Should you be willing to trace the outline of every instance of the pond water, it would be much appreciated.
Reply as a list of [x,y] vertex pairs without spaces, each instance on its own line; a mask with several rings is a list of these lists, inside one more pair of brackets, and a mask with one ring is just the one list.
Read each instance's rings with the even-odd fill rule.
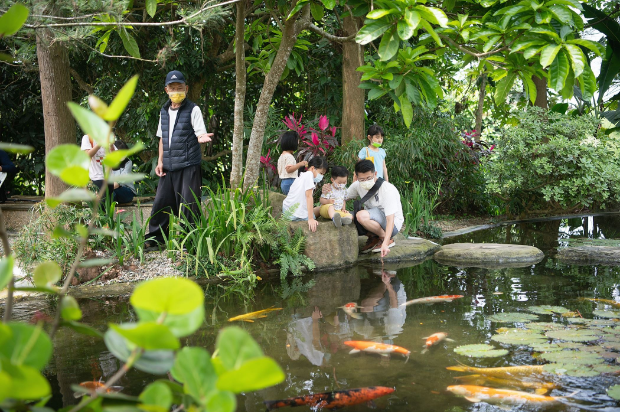
[[[620,216],[592,216],[582,218],[513,225],[471,233],[445,242],[489,242],[537,245],[547,256],[540,264],[522,268],[492,269],[447,267],[430,260],[410,267],[358,267],[343,271],[317,274],[315,286],[308,292],[283,300],[279,296],[276,284],[262,284],[252,301],[210,293],[206,304],[207,324],[184,343],[213,350],[218,329],[228,325],[227,318],[273,306],[283,308],[254,323],[237,323],[257,340],[265,352],[281,365],[286,375],[285,382],[275,387],[238,398],[239,411],[265,411],[263,401],[328,391],[371,386],[388,386],[396,388],[394,393],[375,401],[376,409],[388,411],[492,411],[498,408],[484,403],[472,403],[446,391],[447,386],[459,384],[454,378],[468,373],[449,371],[446,367],[460,364],[482,367],[498,367],[544,363],[526,346],[501,345],[490,340],[498,328],[516,325],[491,322],[488,316],[501,312],[526,312],[531,305],[558,305],[580,313],[585,318],[593,318],[592,311],[611,307],[579,298],[600,298],[620,301],[620,267],[564,265],[554,259],[556,248],[585,239],[620,239]],[[58,335],[54,360],[46,372],[55,393],[49,405],[57,408],[77,403],[70,385],[110,377],[121,366],[101,341],[63,330]],[[591,377],[564,377],[552,375],[558,387],[548,395],[570,397],[551,407],[528,405],[518,410],[573,411],[577,410],[620,411],[620,404],[606,395],[607,388],[620,382],[614,374]],[[136,320],[127,299],[93,299],[80,301],[87,323],[104,331],[108,322],[122,322]],[[412,351],[409,361],[400,355],[385,357],[368,353],[349,354],[350,348],[342,343],[348,340],[373,340],[402,346]],[[510,354],[497,358],[468,358],[453,352],[458,345],[487,343],[508,349]],[[137,394],[155,377],[132,369],[119,383],[127,394]],[[400,303],[417,298],[444,294],[465,296],[449,303],[400,307]],[[422,354],[423,338],[444,331],[454,342],[444,341]],[[353,301],[363,307],[358,319],[350,318],[338,307]],[[40,302],[40,307],[27,306],[19,309],[17,315],[26,321],[34,310],[53,311]],[[556,315],[540,315],[540,321],[567,323],[567,319]],[[347,410],[371,410],[365,403]],[[612,353],[606,364],[617,365]]]

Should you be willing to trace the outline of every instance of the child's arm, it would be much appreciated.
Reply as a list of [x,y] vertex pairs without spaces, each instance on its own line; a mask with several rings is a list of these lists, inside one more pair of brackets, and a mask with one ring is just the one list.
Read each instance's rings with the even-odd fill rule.
[[333,199],[328,199],[322,196],[320,198],[320,203],[321,205],[330,204],[334,204],[335,202],[335,200]]
[[307,161],[302,161],[298,163],[293,165],[289,165],[285,167],[285,169],[287,173],[291,173],[295,171],[304,166],[307,167],[308,164]]
[[384,179],[387,183],[389,181],[388,177],[388,173],[385,161],[385,159],[384,158],[383,167],[383,171]]
[[310,189],[306,190],[306,198],[308,214],[308,222],[309,228],[311,232],[315,232],[318,225],[318,221],[316,221],[314,214],[313,191],[313,189]]

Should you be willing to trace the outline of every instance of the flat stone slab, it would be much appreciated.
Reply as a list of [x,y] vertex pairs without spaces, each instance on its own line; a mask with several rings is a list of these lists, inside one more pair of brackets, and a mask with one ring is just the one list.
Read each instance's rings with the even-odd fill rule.
[[559,250],[556,256],[557,260],[568,263],[589,264],[620,265],[620,247],[606,246],[581,246],[577,247],[569,247]]
[[484,243],[456,243],[443,246],[434,256],[435,260],[442,264],[451,266],[468,267],[498,268],[505,267],[523,267],[540,262],[544,257],[544,253],[539,249],[535,247],[523,245]]
[[[393,262],[416,261],[422,261],[427,257],[433,255],[441,246],[426,239],[407,239],[400,235],[395,238],[395,246],[390,249],[390,253],[382,259],[384,263]],[[381,263],[381,258],[380,253],[372,253],[359,255],[358,262]],[[360,248],[366,241],[367,237],[359,237]]]

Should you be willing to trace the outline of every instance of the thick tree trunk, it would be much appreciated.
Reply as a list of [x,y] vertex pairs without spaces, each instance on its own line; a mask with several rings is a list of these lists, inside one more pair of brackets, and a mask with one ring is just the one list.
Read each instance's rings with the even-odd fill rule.
[[[44,119],[45,147],[46,156],[55,146],[62,144],[76,144],[76,132],[74,119],[67,107],[67,102],[71,101],[71,82],[68,52],[62,43],[54,41],[52,33],[44,29],[37,31],[36,43],[40,77],[42,102]],[[45,197],[59,196],[68,186],[46,170],[45,185]]]
[[[282,40],[271,68],[265,79],[256,109],[247,155],[244,182],[243,186],[244,190],[254,186],[258,180],[260,168],[260,159],[266,124],[269,110],[274,93],[284,70],[288,59],[296,42],[297,36],[307,25],[309,21],[309,6],[305,5],[301,12],[303,16],[298,19],[292,17],[285,22],[283,31]],[[291,7],[294,7],[295,3],[294,1]]]
[[541,108],[546,109],[548,108],[547,91],[547,82],[546,78],[540,78],[536,76],[532,76],[532,79],[536,87],[537,92],[536,99],[534,105]]
[[[343,108],[342,131],[342,143],[343,145],[354,139],[365,139],[365,90],[358,87],[360,86],[362,74],[356,69],[364,64],[363,59],[364,53],[363,46],[355,42],[343,42],[343,49],[342,77],[343,87]],[[358,25],[354,17],[348,16],[344,18],[344,23],[345,37],[356,33]]]
[[482,126],[482,119],[484,111],[484,101],[486,92],[487,76],[484,72],[481,76],[478,105],[476,113],[475,130],[477,134],[475,138],[477,142],[480,141]]
[[246,90],[246,70],[245,61],[244,38],[245,1],[241,1],[237,3],[237,9],[235,41],[236,45],[235,53],[236,57],[236,84],[235,95],[234,118],[233,143],[232,150],[232,164],[230,182],[231,189],[237,189],[242,183],[243,171],[243,148],[244,126],[244,109]]

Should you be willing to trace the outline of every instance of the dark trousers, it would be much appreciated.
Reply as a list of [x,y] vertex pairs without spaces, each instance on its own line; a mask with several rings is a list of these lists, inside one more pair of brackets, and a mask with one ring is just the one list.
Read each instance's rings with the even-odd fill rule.
[[12,184],[16,174],[14,173],[8,173],[6,178],[5,179],[5,180],[0,188],[0,203],[4,203],[8,199]]
[[149,233],[146,237],[154,237],[157,242],[164,242],[163,233],[168,237],[169,231],[169,214],[179,215],[179,209],[190,222],[193,222],[193,215],[198,215],[199,211],[199,205],[201,201],[201,186],[202,182],[200,165],[195,165],[176,171],[165,171],[166,175],[160,178],[155,199],[153,204],[150,222],[149,223]]
[[113,200],[120,204],[124,204],[132,202],[135,195],[132,190],[127,187],[123,186],[120,186],[116,189],[114,189],[113,194]]
[[[105,212],[107,209],[107,205],[111,203],[112,197],[112,195],[114,188],[113,184],[108,184],[107,189],[104,194],[100,203],[101,210]],[[102,187],[104,182],[103,180],[95,180],[97,181],[92,181],[95,186],[96,186],[100,191]]]

